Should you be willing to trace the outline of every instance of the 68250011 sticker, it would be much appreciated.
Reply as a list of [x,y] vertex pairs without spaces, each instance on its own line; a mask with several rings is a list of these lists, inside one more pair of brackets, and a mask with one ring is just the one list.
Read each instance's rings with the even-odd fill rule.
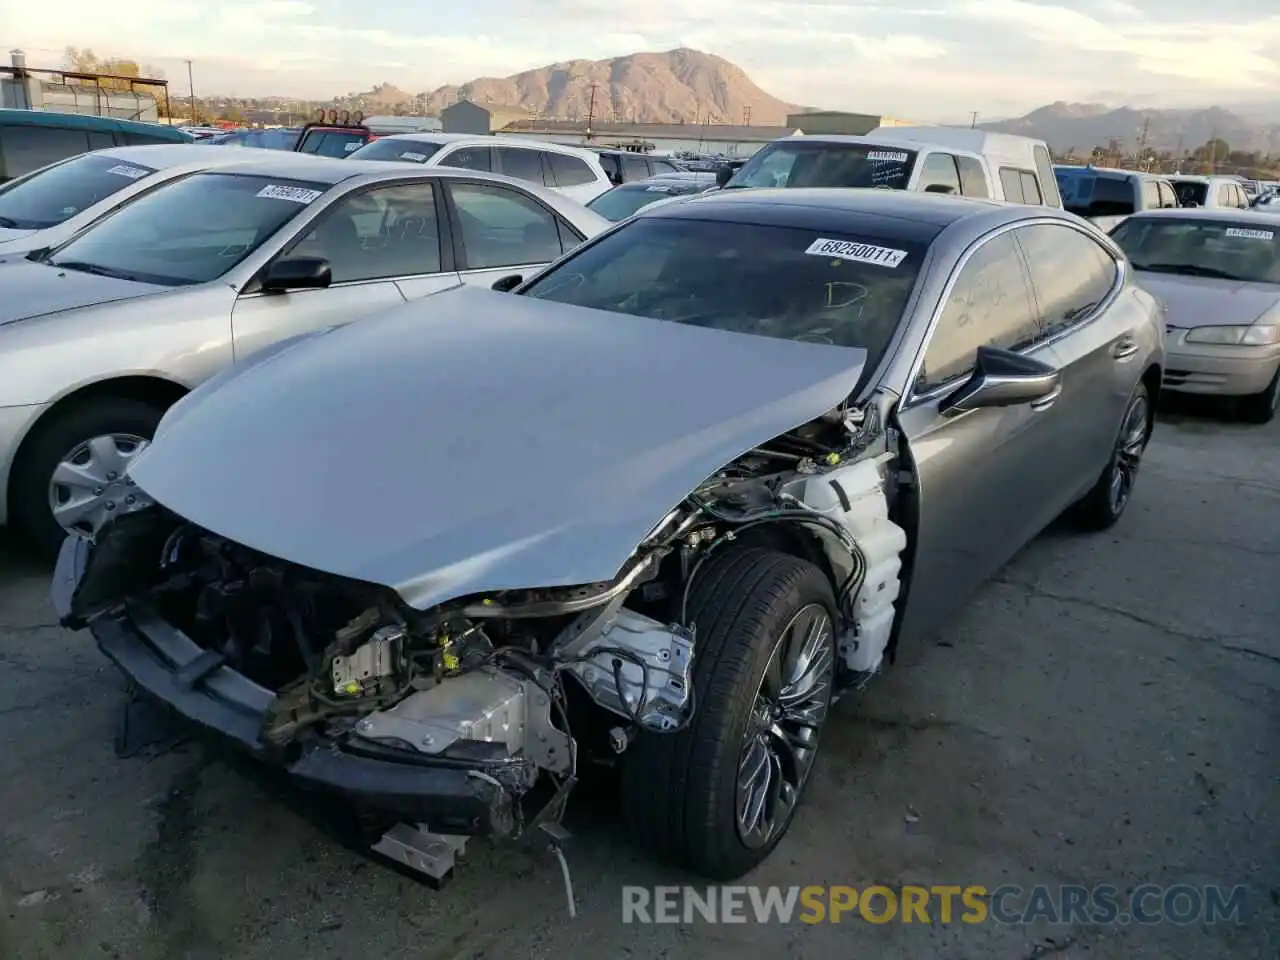
[[1264,240],[1268,241],[1273,240],[1275,235],[1273,231],[1250,228],[1228,228],[1224,231],[1224,235],[1229,238],[1238,238]]
[[867,160],[875,162],[884,162],[905,163],[908,159],[908,154],[900,151],[869,151],[867,155]]
[[132,180],[136,180],[146,176],[152,172],[150,169],[124,164],[117,164],[107,169],[106,173],[125,177]]
[[270,184],[259,190],[255,196],[259,198],[286,200],[302,204],[309,204],[322,195],[323,191],[285,185]]
[[892,268],[898,267],[908,255],[907,251],[859,242],[820,238],[812,243],[803,253],[810,255],[821,256]]

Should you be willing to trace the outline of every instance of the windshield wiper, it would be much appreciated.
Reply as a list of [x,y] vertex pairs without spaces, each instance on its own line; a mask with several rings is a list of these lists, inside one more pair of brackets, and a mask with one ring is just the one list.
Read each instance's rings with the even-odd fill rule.
[[1223,279],[1234,281],[1244,281],[1243,277],[1215,268],[1189,264],[1157,264],[1135,264],[1136,269],[1145,271]]
[[137,277],[131,274],[98,265],[80,261],[48,261],[49,265],[57,268],[64,269],[123,280],[137,281]]

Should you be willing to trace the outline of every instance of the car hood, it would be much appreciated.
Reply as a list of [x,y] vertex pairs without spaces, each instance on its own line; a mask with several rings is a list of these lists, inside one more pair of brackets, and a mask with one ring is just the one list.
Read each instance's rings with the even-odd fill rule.
[[30,229],[0,228],[0,252],[4,252],[6,245],[18,240],[28,237],[37,231]]
[[198,389],[172,409],[153,444],[135,460],[130,474],[148,494],[184,518],[229,539],[303,566],[394,588],[408,604],[421,609],[458,597],[495,590],[584,584],[612,579],[637,545],[694,487],[734,457],[834,408],[857,386],[866,351],[754,336],[609,313],[470,288],[444,292],[376,317],[300,340],[207,389]]
[[164,292],[171,287],[100,276],[72,270],[66,270],[47,264],[18,259],[0,263],[0,326],[33,317]]
[[1267,283],[1253,283],[1202,277],[1183,276],[1145,271],[1137,271],[1138,284],[1163,302],[1167,309],[1165,320],[1168,325],[1177,328],[1188,328],[1200,326],[1246,325],[1254,322],[1280,302],[1280,285]]

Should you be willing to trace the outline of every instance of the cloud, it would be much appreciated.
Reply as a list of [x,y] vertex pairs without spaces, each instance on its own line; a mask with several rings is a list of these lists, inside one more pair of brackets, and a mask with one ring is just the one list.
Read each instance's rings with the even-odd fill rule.
[[484,75],[503,76],[549,63],[687,46],[713,52],[740,65],[770,93],[793,102],[930,119],[941,117],[1014,114],[1053,100],[1084,99],[1099,89],[1126,91],[1126,98],[1156,105],[1276,99],[1280,83],[1280,16],[1273,0],[1232,0],[1229,16],[1196,0],[908,0],[903,4],[849,0],[701,0],[697,3],[618,3],[614,0],[470,0],[461,4],[410,5],[394,0],[236,0],[220,5],[178,0],[148,8],[146,17],[126,17],[100,0],[60,0],[55,19],[36,4],[9,3],[0,15],[0,43],[27,48],[31,65],[57,66],[66,43],[155,65],[185,85],[185,58],[194,60],[197,90],[245,95],[326,96],[388,81],[415,92]]

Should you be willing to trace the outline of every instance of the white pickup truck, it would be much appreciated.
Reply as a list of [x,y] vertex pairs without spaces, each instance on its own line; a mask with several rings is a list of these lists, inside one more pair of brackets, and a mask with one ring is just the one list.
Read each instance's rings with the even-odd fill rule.
[[948,194],[1007,202],[1062,207],[1048,147],[1043,141],[975,129],[937,126],[933,127],[880,127],[863,136],[796,135],[773,141],[754,154],[739,171],[721,173],[721,184],[725,189],[771,187],[868,187]]

